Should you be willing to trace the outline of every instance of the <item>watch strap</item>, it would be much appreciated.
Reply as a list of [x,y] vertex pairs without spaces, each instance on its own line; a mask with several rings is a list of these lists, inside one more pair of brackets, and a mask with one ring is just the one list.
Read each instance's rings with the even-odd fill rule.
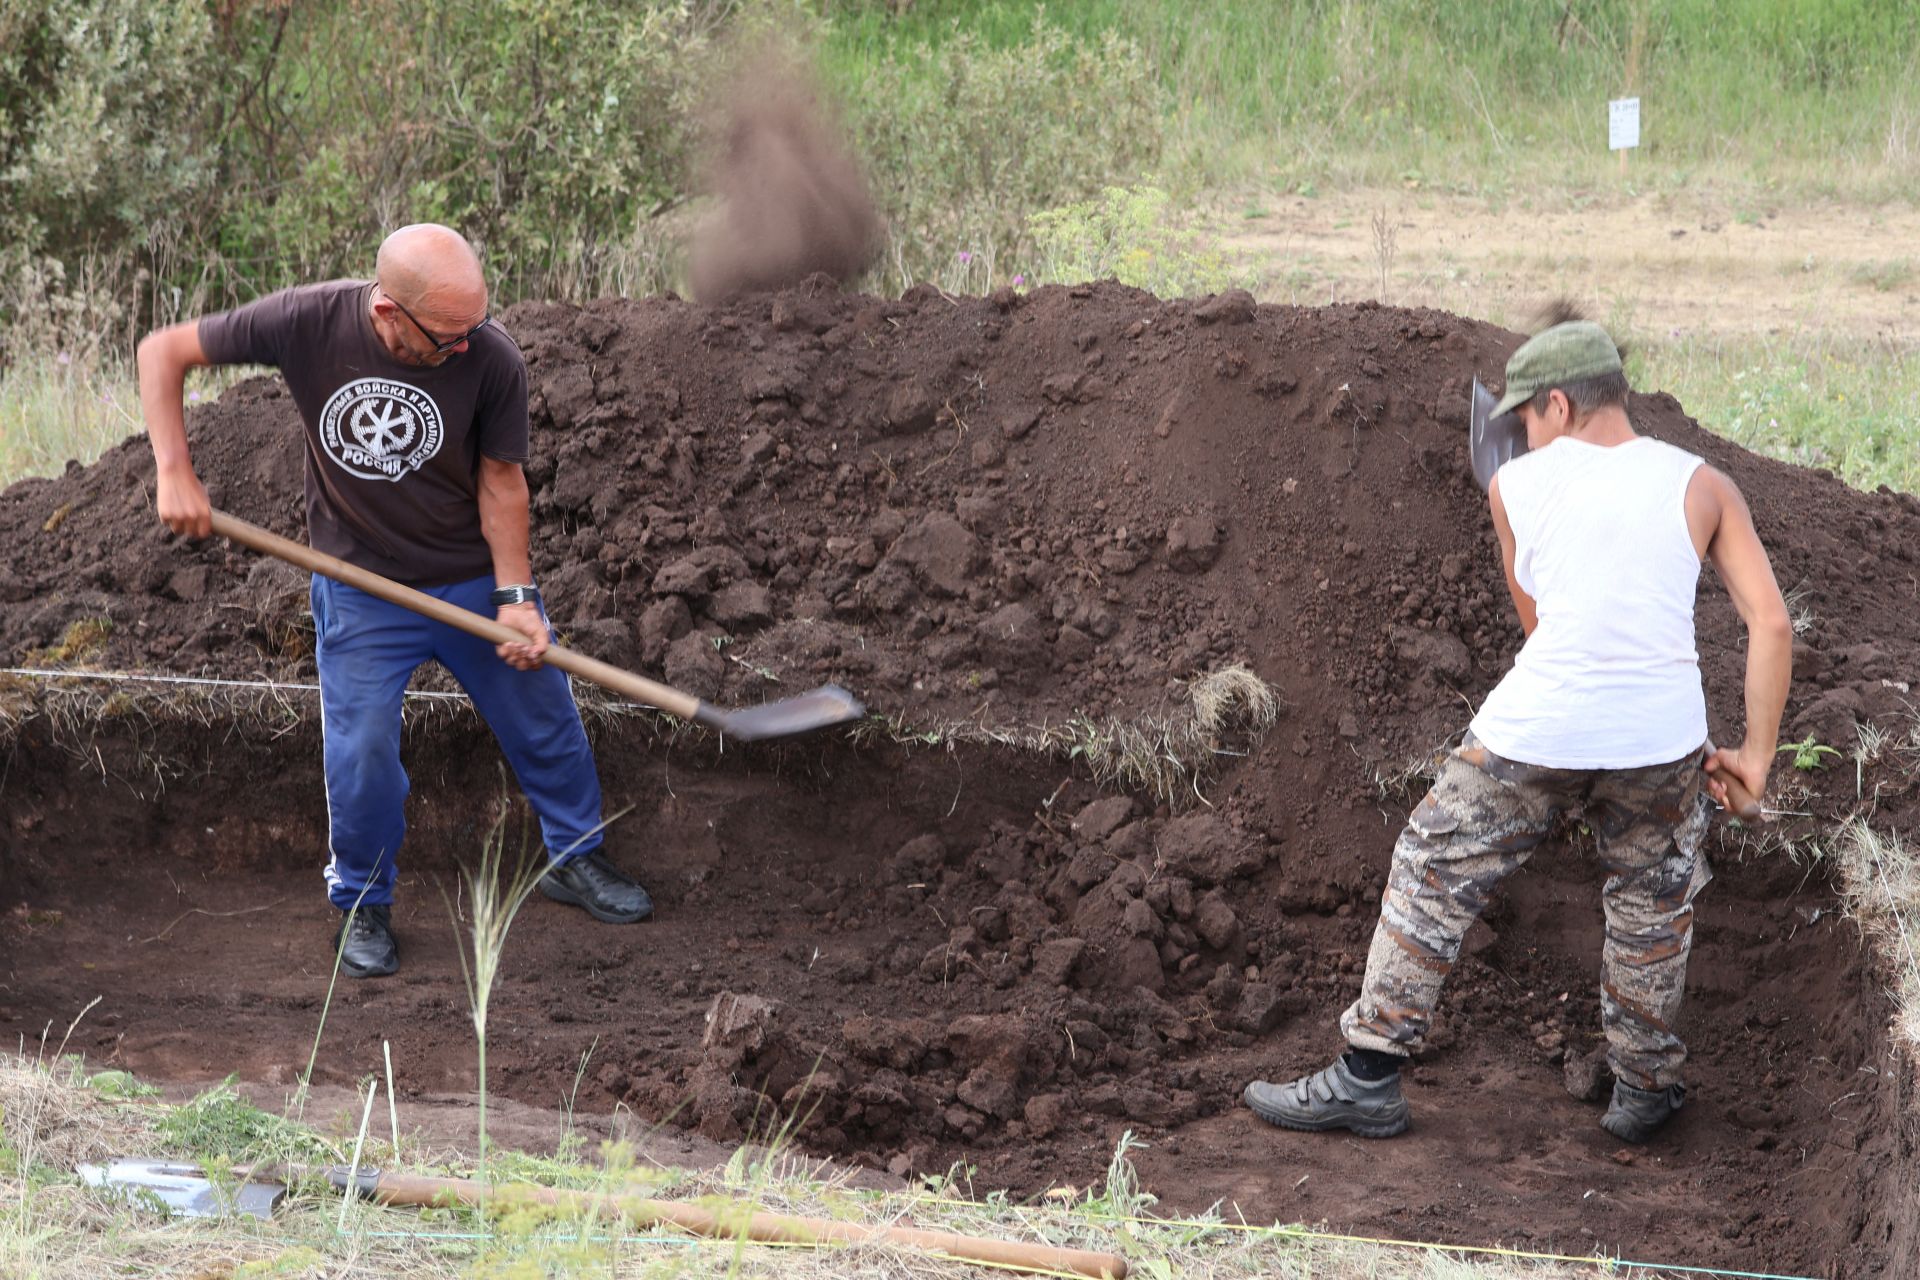
[[538,602],[540,597],[537,588],[529,583],[496,587],[491,593],[490,602],[497,607]]

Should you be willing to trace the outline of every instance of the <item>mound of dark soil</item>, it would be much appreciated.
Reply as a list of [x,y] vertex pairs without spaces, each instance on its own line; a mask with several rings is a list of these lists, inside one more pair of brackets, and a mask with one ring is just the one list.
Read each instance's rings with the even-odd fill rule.
[[[608,795],[639,807],[609,843],[657,889],[658,923],[583,937],[570,921],[515,932],[526,974],[497,1001],[505,1089],[549,1102],[596,1044],[580,1097],[736,1138],[777,1110],[804,1116],[803,1142],[905,1172],[963,1157],[1017,1190],[1096,1177],[1123,1127],[1153,1135],[1140,1168],[1169,1202],[1403,1233],[1876,1276],[1911,1242],[1910,1065],[1890,1054],[1871,966],[1807,869],[1729,833],[1701,917],[1688,1019],[1696,1094],[1671,1134],[1641,1154],[1621,1155],[1561,1087],[1562,1066],[1597,1042],[1598,874],[1577,840],[1518,876],[1472,940],[1433,1050],[1411,1076],[1417,1135],[1386,1149],[1276,1135],[1234,1105],[1244,1080],[1317,1066],[1338,1043],[1331,1019],[1353,994],[1397,822],[1422,784],[1400,780],[1499,678],[1520,639],[1463,443],[1469,378],[1497,374],[1516,336],[1437,312],[1257,307],[1243,294],[1170,304],[1111,285],[959,300],[923,287],[894,302],[813,286],[714,308],[668,300],[517,308],[505,316],[533,371],[535,569],[568,642],[719,701],[753,701],[836,679],[903,724],[1017,726],[1168,711],[1195,674],[1244,660],[1280,694],[1282,718],[1249,759],[1227,760],[1205,806],[1098,793],[1065,762],[999,751],[819,742],[750,751],[620,723],[596,728]],[[313,729],[220,724],[218,735],[107,722],[82,767],[39,719],[17,732],[9,817],[12,970],[0,1034],[68,1017],[103,981],[66,963],[85,951],[131,993],[96,1047],[143,1069],[274,1079],[314,1015],[327,913],[314,876],[326,839]],[[300,576],[223,544],[184,544],[152,517],[147,446],[135,439],[90,467],[0,493],[0,658],[72,647],[100,668],[293,680],[312,675]],[[1757,458],[1699,429],[1667,395],[1634,399],[1640,429],[1703,454],[1743,485],[1782,582],[1808,614],[1787,729],[1848,751],[1860,722],[1899,725],[1920,661],[1913,617],[1920,503]],[[476,844],[497,767],[470,750],[478,725],[459,715],[413,735],[416,806],[399,922],[409,957],[400,982],[351,989],[324,1069],[351,1080],[384,1033],[434,1088],[471,1082],[451,930],[430,885]],[[238,386],[190,421],[196,460],[217,504],[293,537],[302,532],[295,413],[274,379]],[[1738,617],[1709,573],[1698,628],[1716,734],[1738,736],[1744,651]],[[1807,779],[1822,819],[1876,794],[1876,823],[1911,825],[1914,781],[1889,758]]]

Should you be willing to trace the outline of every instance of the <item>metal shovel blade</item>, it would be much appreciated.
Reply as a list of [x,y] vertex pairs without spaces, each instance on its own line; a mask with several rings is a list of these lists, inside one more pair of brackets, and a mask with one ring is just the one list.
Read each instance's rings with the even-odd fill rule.
[[846,689],[830,684],[796,696],[748,708],[726,710],[701,701],[694,717],[695,721],[742,741],[757,741],[807,733],[860,719],[867,713],[864,706]]
[[1525,428],[1517,414],[1511,412],[1495,416],[1492,412],[1499,400],[1476,379],[1473,380],[1470,419],[1470,458],[1475,479],[1483,491],[1487,490],[1495,473],[1504,462],[1528,451]]
[[105,1165],[81,1164],[75,1170],[86,1184],[134,1204],[158,1202],[171,1216],[222,1218],[239,1212],[267,1220],[287,1189],[282,1183],[248,1178],[236,1188],[217,1186],[200,1166],[159,1160],[115,1158]]

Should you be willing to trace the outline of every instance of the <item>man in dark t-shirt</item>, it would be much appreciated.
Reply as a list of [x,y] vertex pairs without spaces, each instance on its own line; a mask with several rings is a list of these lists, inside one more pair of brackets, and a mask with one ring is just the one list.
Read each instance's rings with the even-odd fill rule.
[[431,657],[453,672],[489,724],[540,820],[550,862],[541,890],[612,924],[639,921],[652,913],[649,895],[603,857],[600,791],[594,761],[564,674],[540,664],[551,634],[530,574],[529,535],[527,373],[517,345],[490,319],[481,265],[466,240],[447,227],[424,223],[399,229],[381,245],[374,281],[338,281],[287,289],[240,308],[156,331],[141,341],[138,354],[142,406],[156,460],[158,514],[175,532],[198,538],[210,534],[210,501],[190,461],[182,408],[184,373],[192,366],[257,362],[279,368],[304,419],[306,505],[310,543],[317,549],[475,612],[489,612],[526,639],[499,647],[317,574],[310,586],[321,694],[330,855],[324,878],[343,919],[336,941],[342,969],[355,978],[391,974],[399,963],[390,914],[408,782],[400,761],[401,699],[414,668]]

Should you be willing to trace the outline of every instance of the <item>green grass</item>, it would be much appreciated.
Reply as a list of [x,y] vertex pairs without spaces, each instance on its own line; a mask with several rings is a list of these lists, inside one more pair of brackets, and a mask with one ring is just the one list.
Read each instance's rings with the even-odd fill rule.
[[[1617,159],[1605,149],[1606,100],[1632,91],[1642,98],[1642,147],[1630,162],[1629,180],[1637,186],[1692,187],[1705,177],[1772,192],[1890,197],[1909,189],[1920,166],[1920,90],[1910,87],[1920,60],[1920,12],[1899,0],[1603,0],[1572,7],[1513,0],[1447,6],[1404,0],[1348,5],[1164,0],[1080,0],[1046,7],[1047,19],[1083,41],[1114,30],[1141,44],[1164,86],[1172,161],[1201,183],[1257,181],[1295,187],[1317,181],[1405,184],[1467,190],[1544,187],[1559,182],[1618,185]],[[1020,45],[1040,0],[922,0],[897,18],[878,4],[826,4],[831,25],[823,60],[831,80],[855,82],[909,41],[939,42],[963,30],[998,48]]]
[[56,474],[70,458],[86,464],[127,436],[141,430],[137,386],[130,370],[80,363],[54,355],[28,353],[0,373],[0,487],[22,476]]
[[[26,476],[59,474],[70,460],[86,465],[128,437],[144,433],[136,376],[130,366],[119,362],[76,359],[58,352],[24,351],[0,371],[0,489]],[[234,367],[190,370],[185,397],[187,409],[215,399],[223,388],[259,372],[255,367]]]
[[1755,451],[1799,465],[1829,469],[1854,486],[1869,490],[1883,484],[1904,492],[1920,492],[1920,349],[1877,343],[1839,343],[1805,331],[1791,338],[1683,338],[1666,341],[1639,339],[1630,372],[1637,389],[1670,391],[1702,425]]

